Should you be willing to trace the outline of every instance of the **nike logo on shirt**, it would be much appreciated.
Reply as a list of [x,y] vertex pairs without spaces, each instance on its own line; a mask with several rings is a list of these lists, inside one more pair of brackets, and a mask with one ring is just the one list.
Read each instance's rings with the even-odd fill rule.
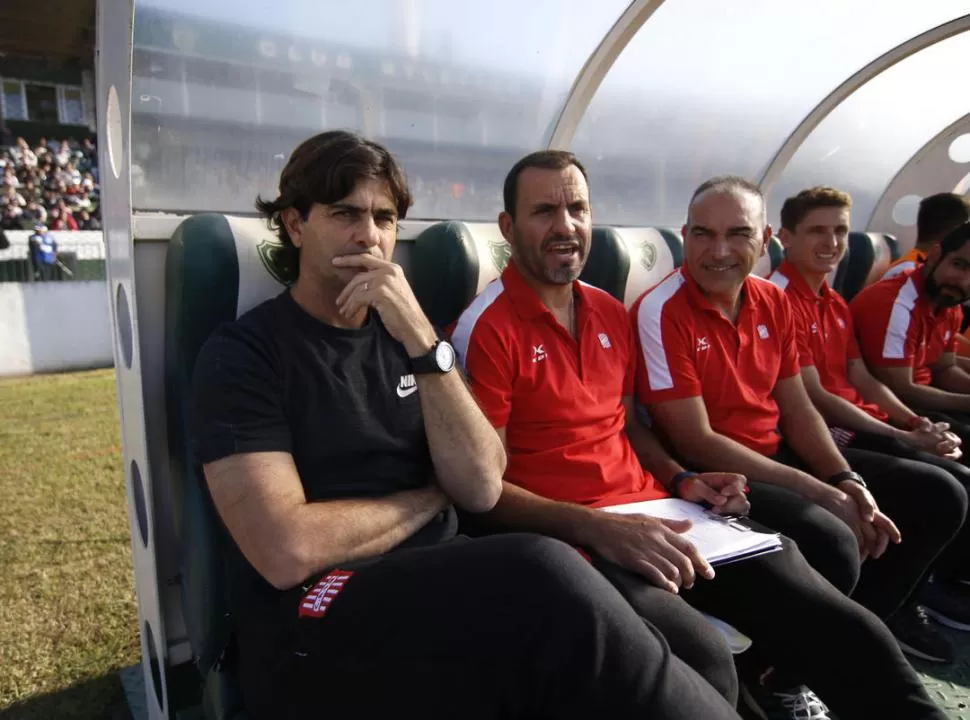
[[402,398],[408,397],[417,391],[416,381],[413,374],[401,376],[399,384],[397,387],[397,395]]

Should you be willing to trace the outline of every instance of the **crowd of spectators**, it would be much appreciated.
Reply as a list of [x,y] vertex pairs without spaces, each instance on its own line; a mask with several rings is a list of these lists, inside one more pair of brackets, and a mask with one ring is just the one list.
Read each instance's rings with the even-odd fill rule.
[[33,149],[23,138],[17,138],[12,146],[0,147],[0,230],[33,230],[42,225],[49,230],[101,230],[101,223],[99,207],[100,194],[96,144],[86,137],[81,143],[66,138],[59,141],[42,138]]

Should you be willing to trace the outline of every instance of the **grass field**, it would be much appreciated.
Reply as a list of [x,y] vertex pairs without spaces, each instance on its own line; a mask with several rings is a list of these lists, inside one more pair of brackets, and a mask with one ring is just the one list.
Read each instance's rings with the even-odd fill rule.
[[124,701],[118,670],[139,660],[136,611],[113,370],[0,380],[0,496],[3,506],[0,516],[0,711],[4,718],[115,718]]
[[[118,671],[138,661],[137,609],[134,592],[113,371],[96,371],[0,381],[0,499],[3,505],[0,514],[0,716],[14,720],[64,718],[119,720],[128,716]],[[916,663],[931,694],[954,719],[970,720],[970,634],[945,631],[959,647],[958,661],[949,668]]]

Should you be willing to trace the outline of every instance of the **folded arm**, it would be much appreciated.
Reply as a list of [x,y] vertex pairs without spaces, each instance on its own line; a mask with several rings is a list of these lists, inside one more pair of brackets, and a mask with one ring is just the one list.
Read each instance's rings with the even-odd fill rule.
[[292,455],[282,452],[259,452],[234,455],[204,465],[204,472],[215,506],[228,530],[248,561],[270,584],[281,590],[293,587],[320,571],[389,551],[412,535],[451,503],[437,486],[399,492],[382,498],[334,500],[308,503]]
[[502,477],[506,468],[507,457],[501,440],[471,395],[459,371],[456,369],[444,375],[430,374],[417,376],[417,383],[429,446],[438,481],[445,493],[460,507],[471,512],[483,512],[493,507],[502,492]]

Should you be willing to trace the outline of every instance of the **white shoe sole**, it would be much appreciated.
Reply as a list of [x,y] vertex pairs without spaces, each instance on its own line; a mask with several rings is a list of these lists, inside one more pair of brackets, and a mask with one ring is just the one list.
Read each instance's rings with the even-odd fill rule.
[[927,615],[939,623],[952,629],[966,632],[970,632],[970,624],[958,622],[940,613],[925,605],[922,606]]

